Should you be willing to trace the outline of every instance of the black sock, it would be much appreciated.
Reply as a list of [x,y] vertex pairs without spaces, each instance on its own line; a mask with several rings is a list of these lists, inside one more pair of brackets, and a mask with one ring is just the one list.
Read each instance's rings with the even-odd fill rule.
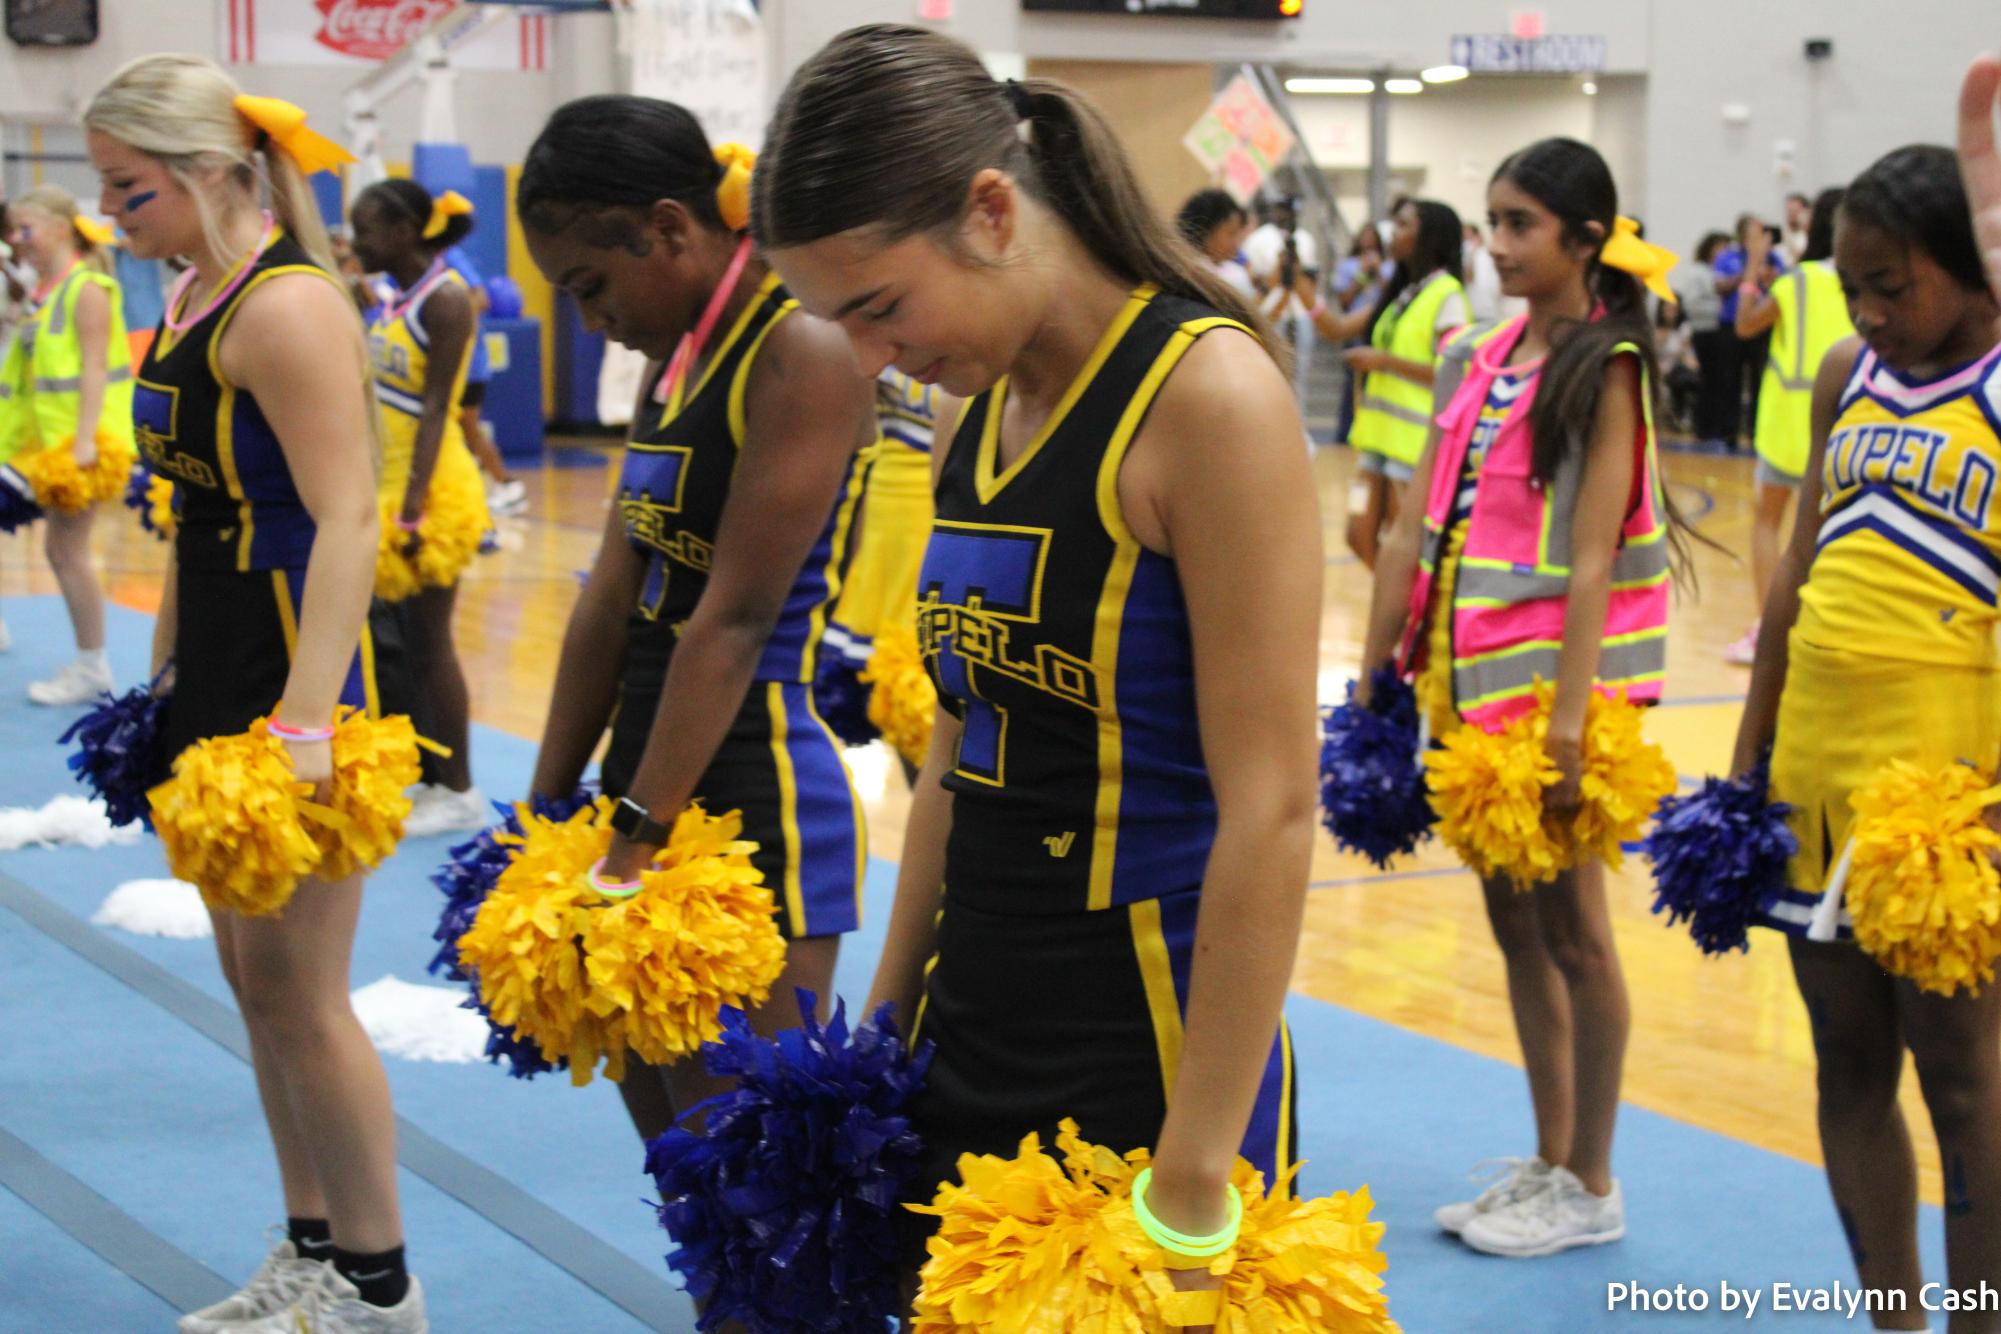
[[337,1272],[355,1286],[364,1302],[377,1307],[393,1307],[402,1301],[411,1284],[405,1264],[404,1248],[400,1245],[387,1251],[369,1254],[354,1253],[337,1247],[333,1250],[333,1263]]
[[287,1226],[288,1238],[301,1258],[324,1262],[332,1259],[333,1249],[329,1223],[326,1219],[289,1217]]

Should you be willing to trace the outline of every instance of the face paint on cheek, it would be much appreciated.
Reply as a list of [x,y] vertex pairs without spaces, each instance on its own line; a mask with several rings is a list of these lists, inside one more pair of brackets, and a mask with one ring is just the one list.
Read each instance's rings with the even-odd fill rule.
[[122,211],[126,216],[134,213],[157,197],[157,191],[146,191],[128,197]]

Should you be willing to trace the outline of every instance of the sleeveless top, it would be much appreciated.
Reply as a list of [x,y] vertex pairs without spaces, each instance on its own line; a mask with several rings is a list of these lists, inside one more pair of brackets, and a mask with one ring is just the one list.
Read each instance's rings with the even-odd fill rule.
[[[316,529],[298,494],[281,447],[255,398],[223,379],[218,348],[236,312],[261,284],[285,274],[308,273],[334,283],[334,277],[313,263],[296,241],[281,232],[252,266],[248,276],[227,301],[186,331],[176,335],[163,320],[139,373],[133,408],[136,440],[149,468],[174,481],[180,509],[175,551],[180,567],[191,570],[253,571],[304,568],[310,556]],[[182,302],[197,299],[191,286]]]
[[[699,381],[663,406],[642,407],[655,416],[627,447],[616,497],[628,539],[649,563],[636,616],[675,637],[706,589],[715,546],[745,430],[747,385],[758,353],[772,329],[799,307],[771,274],[718,345]],[[757,667],[756,681],[812,683],[831,608],[841,588],[864,463],[859,454],[796,579]]]
[[1007,380],[968,402],[941,469],[932,534],[919,581],[919,643],[944,705],[964,723],[961,747],[944,785],[955,795],[945,878],[953,900],[1003,913],[1063,913],[1102,909],[1199,887],[1216,830],[1216,801],[1199,742],[1190,622],[1173,561],[1143,548],[1126,523],[1116,493],[1121,464],[1165,378],[1203,332],[1237,325],[1204,306],[1142,287],[1132,294],[1038,435],[1004,471],[996,462]]

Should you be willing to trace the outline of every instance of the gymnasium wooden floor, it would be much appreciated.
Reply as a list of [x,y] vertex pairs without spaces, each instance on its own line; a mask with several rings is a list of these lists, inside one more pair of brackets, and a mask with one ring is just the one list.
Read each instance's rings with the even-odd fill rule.
[[[1635,1013],[1625,1096],[1638,1106],[1817,1165],[1811,1043],[1780,938],[1759,931],[1748,954],[1712,960],[1649,913],[1650,882],[1645,864],[1633,862],[1611,878],[1614,917]],[[1322,834],[1294,985],[1297,991],[1483,1054],[1518,1064],[1500,965],[1474,880],[1444,851],[1432,850],[1387,875],[1335,850]],[[502,520],[504,550],[478,562],[464,584],[457,626],[478,722],[531,739],[538,738],[568,610],[602,528],[610,449],[576,443],[551,451],[551,464],[527,473],[532,507],[526,518]],[[1713,772],[1726,763],[1748,674],[1720,657],[1753,615],[1747,573],[1730,558],[1705,549],[1698,552],[1699,594],[1682,596],[1674,611],[1666,706],[1652,714],[1650,728],[1686,778]],[[1345,449],[1321,449],[1315,462],[1324,506],[1328,565],[1321,641],[1322,699],[1336,700],[1359,659],[1370,587],[1368,574],[1346,554],[1340,535],[1352,457]],[[1748,546],[1752,492],[1751,464],[1745,459],[1671,453],[1667,472],[1683,508],[1711,539],[1738,553]],[[112,598],[148,613],[157,606],[164,549],[122,508],[102,511],[97,543]],[[898,858],[907,799],[901,778],[874,752],[863,752],[857,769],[870,799],[871,843],[877,856]],[[0,596],[55,592],[52,578],[27,537],[0,538]],[[1936,1148],[1913,1078],[1906,1077],[1905,1109],[1919,1153],[1924,1199],[1940,1201]],[[1524,1124],[1517,1152],[1531,1148]]]

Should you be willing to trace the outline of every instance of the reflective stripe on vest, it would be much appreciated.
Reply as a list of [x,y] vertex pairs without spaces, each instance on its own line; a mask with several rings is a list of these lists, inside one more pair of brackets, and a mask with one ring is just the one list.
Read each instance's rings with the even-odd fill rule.
[[[1352,434],[1355,444],[1407,465],[1416,465],[1428,440],[1433,408],[1433,387],[1413,382],[1386,371],[1372,371],[1365,377],[1357,404],[1357,421]],[[1394,357],[1425,365],[1433,364],[1437,345],[1437,320],[1442,307],[1454,294],[1463,292],[1463,285],[1442,270],[1428,276],[1400,314],[1379,319],[1371,336],[1372,345]]]

